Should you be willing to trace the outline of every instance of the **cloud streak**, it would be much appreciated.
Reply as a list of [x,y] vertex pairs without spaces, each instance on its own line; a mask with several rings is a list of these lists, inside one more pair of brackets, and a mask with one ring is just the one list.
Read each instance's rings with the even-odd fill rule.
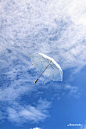
[[38,127],[33,127],[35,128],[29,128],[32,129],[42,129]]
[[39,102],[38,103],[37,107],[29,105],[26,105],[22,106],[17,103],[16,103],[14,107],[8,107],[7,109],[8,119],[13,122],[18,124],[22,124],[28,121],[36,122],[36,123],[40,121],[42,121],[49,116],[48,113],[47,109],[50,107],[50,102],[42,100]]

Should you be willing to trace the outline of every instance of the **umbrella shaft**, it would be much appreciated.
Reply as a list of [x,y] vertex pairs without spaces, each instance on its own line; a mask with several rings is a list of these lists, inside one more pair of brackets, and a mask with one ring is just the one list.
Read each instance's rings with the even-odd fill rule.
[[50,62],[46,67],[39,77],[34,83],[36,83],[41,76],[50,64],[52,61],[50,61]]

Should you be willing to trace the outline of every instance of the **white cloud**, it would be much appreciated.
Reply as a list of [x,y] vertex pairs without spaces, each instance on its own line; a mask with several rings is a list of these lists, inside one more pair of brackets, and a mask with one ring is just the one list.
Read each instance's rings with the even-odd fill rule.
[[[10,0],[7,4],[6,0],[3,4],[3,0],[1,3],[2,13],[1,18],[3,18],[4,19],[2,31],[1,36],[4,37],[1,41],[1,49],[0,49],[3,53],[3,48],[6,49],[4,48],[14,49],[18,56],[19,52],[28,56],[28,55],[38,51],[38,52],[42,52],[49,55],[54,58],[61,65],[63,69],[78,66],[78,67],[86,65],[86,57],[85,59],[86,51],[86,37],[86,31],[85,33],[86,28],[85,15],[86,15],[85,10],[86,4],[85,0],[81,1],[75,0],[72,1],[70,0],[63,2],[63,0],[56,1],[58,0],[51,1],[53,0],[45,1],[39,1],[35,0],[34,2],[30,0],[31,1],[22,1],[22,3],[18,1],[14,0],[16,4],[13,4]],[[7,12],[6,9],[5,9],[7,6]],[[9,11],[11,10],[12,12]]]
[[35,129],[42,129],[38,127],[34,127],[36,128],[32,128]]
[[26,93],[31,91],[31,89],[32,88],[28,87],[28,85],[24,87],[24,85],[22,86],[18,85],[14,86],[16,85],[12,86],[12,85],[7,88],[3,89],[0,90],[0,96],[1,94],[0,99],[2,101],[7,101],[12,102],[13,101],[20,96]]
[[38,127],[33,127],[35,128],[29,128],[32,129],[42,129]]
[[[47,101],[45,101],[41,100],[41,104],[38,103],[37,107],[33,106],[27,105],[22,106],[17,103],[15,103],[17,104],[13,106],[15,107],[8,107],[7,111],[8,115],[8,119],[13,122],[20,124],[24,123],[25,122],[30,121],[37,122],[42,121],[46,118],[48,117],[48,113],[47,109],[50,107],[50,103]],[[44,105],[44,107],[42,103],[46,104]]]
[[80,97],[80,93],[78,87],[76,86],[71,86],[70,84],[66,84],[64,87],[65,90],[69,90],[69,95],[71,95],[78,99]]
[[78,87],[73,86],[69,85],[65,85],[65,89],[68,89],[72,91],[69,91],[74,93],[77,92],[78,88]]

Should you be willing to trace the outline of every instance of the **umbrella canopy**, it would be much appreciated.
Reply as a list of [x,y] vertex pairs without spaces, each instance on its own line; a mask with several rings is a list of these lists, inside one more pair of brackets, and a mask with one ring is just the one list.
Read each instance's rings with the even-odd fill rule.
[[[30,55],[31,60],[33,65],[35,65],[35,66],[41,73],[41,74],[38,79],[39,79],[42,74],[48,77],[54,81],[62,81],[63,73],[63,72],[59,64],[52,58],[46,55],[41,53],[38,53],[34,55]],[[38,81],[37,79],[36,81]]]

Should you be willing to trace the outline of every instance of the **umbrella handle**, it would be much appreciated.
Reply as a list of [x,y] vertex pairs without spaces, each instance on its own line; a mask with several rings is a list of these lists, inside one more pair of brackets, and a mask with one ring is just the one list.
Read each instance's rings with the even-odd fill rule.
[[38,79],[34,81],[34,85],[38,80]]

